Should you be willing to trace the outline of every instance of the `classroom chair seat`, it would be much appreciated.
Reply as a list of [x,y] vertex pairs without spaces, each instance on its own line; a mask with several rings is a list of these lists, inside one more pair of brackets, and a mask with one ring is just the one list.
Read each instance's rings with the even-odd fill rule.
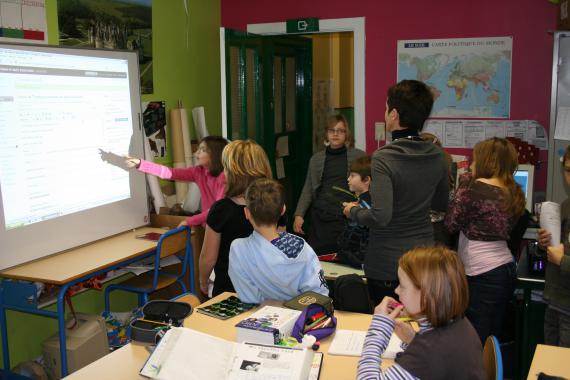
[[498,340],[495,336],[491,335],[492,336],[487,337],[483,350],[483,363],[486,375],[488,380],[503,380],[503,372],[502,357],[501,353],[500,344]]
[[195,308],[201,304],[201,302],[199,298],[194,294],[190,293],[185,293],[173,298],[172,297],[172,301],[183,302],[185,302],[189,304],[194,308]]
[[[178,282],[184,294],[188,291],[184,281],[189,265],[190,267],[189,272],[191,292],[195,294],[194,283],[194,264],[190,228],[186,226],[182,226],[164,233],[160,238],[157,244],[154,260],[154,268],[150,271],[137,276],[118,284],[114,284],[107,286],[104,293],[105,301],[105,313],[108,314],[110,310],[110,292],[117,290],[121,290],[138,294],[138,303],[139,307],[148,302],[149,295],[155,291],[159,290]],[[182,265],[176,265],[160,269],[160,259],[177,254],[182,261]]]

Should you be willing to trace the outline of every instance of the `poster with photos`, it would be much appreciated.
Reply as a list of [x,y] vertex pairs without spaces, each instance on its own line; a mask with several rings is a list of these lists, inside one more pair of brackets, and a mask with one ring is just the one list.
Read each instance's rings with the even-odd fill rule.
[[167,152],[166,118],[165,101],[153,101],[149,102],[143,102],[143,125],[146,138],[148,136],[150,148],[154,158],[162,158],[166,156]]

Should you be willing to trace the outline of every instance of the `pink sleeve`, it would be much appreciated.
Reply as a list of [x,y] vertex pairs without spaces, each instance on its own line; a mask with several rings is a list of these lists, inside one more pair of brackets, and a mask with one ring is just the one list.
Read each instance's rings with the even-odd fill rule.
[[224,198],[226,189],[226,180],[225,173],[221,172],[218,176],[216,182],[215,201],[217,201],[223,198]]
[[187,221],[188,225],[193,226],[200,225],[204,225],[206,222],[210,207],[215,202],[221,199],[225,196],[225,190],[226,180],[223,171],[216,179],[214,186],[214,192],[213,190],[214,198],[210,204],[204,204],[205,202],[204,195],[202,195],[202,206],[206,209],[201,212],[188,218]]
[[198,214],[192,216],[187,218],[187,223],[189,226],[193,226],[204,225],[207,219],[208,213],[209,213],[209,209],[204,211],[203,211]]
[[169,167],[153,163],[142,159],[138,170],[142,172],[157,176],[163,179],[178,180],[183,181],[192,182],[196,181],[196,174],[201,169],[197,165],[196,167],[182,168],[169,168]]

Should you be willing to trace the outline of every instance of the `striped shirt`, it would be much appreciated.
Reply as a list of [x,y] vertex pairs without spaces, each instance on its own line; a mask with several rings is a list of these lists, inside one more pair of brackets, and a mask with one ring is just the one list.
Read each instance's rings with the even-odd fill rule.
[[[381,355],[386,349],[395,326],[395,321],[384,315],[378,314],[374,315],[366,336],[361,359],[359,361],[357,373],[357,380],[419,380],[396,362],[386,370],[382,371],[380,367],[382,359]],[[424,320],[419,320],[420,328],[420,334],[431,329],[431,326]]]

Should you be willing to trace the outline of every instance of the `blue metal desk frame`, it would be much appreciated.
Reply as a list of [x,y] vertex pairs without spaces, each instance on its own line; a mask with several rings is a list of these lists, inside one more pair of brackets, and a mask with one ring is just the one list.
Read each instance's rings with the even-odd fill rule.
[[2,340],[3,360],[3,367],[6,371],[10,370],[9,350],[8,343],[7,325],[6,310],[11,310],[54,318],[58,319],[58,325],[60,345],[61,367],[61,372],[63,377],[68,375],[66,346],[65,307],[64,300],[65,294],[70,287],[81,282],[118,268],[135,262],[155,254],[155,250],[150,250],[120,262],[105,266],[95,271],[73,279],[61,285],[57,299],[57,311],[42,310],[34,306],[27,307],[7,302],[6,301],[6,295],[4,291],[4,281],[0,285],[0,327]]

